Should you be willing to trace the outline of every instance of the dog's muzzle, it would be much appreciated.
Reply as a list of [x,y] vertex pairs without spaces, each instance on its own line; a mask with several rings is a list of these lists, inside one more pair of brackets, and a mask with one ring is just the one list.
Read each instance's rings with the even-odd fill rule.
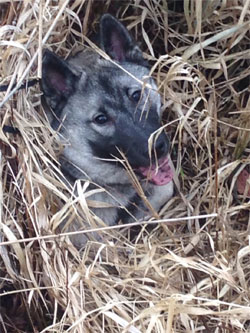
[[136,169],[137,172],[148,180],[156,185],[162,186],[167,184],[172,180],[174,175],[173,171],[170,166],[168,157],[164,157],[159,160],[158,163],[153,164],[147,167],[140,167]]

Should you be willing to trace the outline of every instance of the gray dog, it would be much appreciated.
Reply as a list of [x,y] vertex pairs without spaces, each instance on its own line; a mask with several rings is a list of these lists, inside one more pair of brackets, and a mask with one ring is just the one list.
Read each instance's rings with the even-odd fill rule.
[[[125,223],[148,215],[150,206],[157,210],[173,196],[173,173],[169,165],[169,143],[165,134],[160,128],[160,113],[161,103],[155,82],[149,75],[149,69],[140,49],[134,42],[126,28],[116,19],[108,13],[101,17],[100,28],[100,47],[112,60],[104,58],[94,51],[83,51],[65,61],[49,51],[45,51],[43,61],[42,88],[47,106],[51,112],[50,116],[52,127],[59,132],[60,137],[65,146],[61,159],[61,166],[65,175],[72,183],[78,179],[91,180],[91,188],[96,189],[101,187],[104,191],[97,191],[89,199],[104,203],[98,208],[93,208],[92,212],[108,225],[113,225],[121,221]],[[78,246],[84,245],[86,238],[80,235],[72,241]],[[132,176],[128,172],[126,165],[130,165],[132,172]],[[144,191],[144,199],[138,194],[140,190]],[[134,175],[137,175],[138,183],[136,188]],[[153,144],[149,146],[149,139],[154,138]],[[73,229],[77,230],[80,226],[75,223]],[[149,204],[145,203],[147,197]]]

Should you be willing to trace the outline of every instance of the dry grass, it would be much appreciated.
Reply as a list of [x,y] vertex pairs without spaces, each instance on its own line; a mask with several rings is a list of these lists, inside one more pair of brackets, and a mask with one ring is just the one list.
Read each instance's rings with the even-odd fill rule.
[[[7,91],[1,92],[1,123],[19,128],[20,134],[9,134],[0,129],[1,151],[1,235],[0,322],[1,332],[214,332],[250,332],[250,248],[249,244],[250,208],[248,186],[240,190],[239,176],[243,170],[248,176],[250,163],[250,103],[249,94],[250,58],[249,54],[250,0],[116,1],[16,1],[0,0],[0,85],[8,85]],[[171,153],[180,183],[180,191],[159,213],[160,221],[151,220],[156,228],[145,228],[146,222],[136,229],[136,239],[130,238],[131,227],[107,228],[106,243],[90,242],[80,255],[67,238],[55,236],[58,226],[64,218],[89,217],[90,228],[95,226],[87,207],[88,185],[76,184],[76,194],[60,180],[60,168],[56,161],[62,148],[58,143],[44,116],[40,103],[40,91],[38,85],[26,89],[16,90],[26,80],[40,77],[42,49],[48,47],[62,56],[67,56],[72,49],[89,42],[84,38],[97,29],[100,16],[107,11],[122,19],[141,45],[146,57],[151,61],[164,101],[166,129],[172,139]]]

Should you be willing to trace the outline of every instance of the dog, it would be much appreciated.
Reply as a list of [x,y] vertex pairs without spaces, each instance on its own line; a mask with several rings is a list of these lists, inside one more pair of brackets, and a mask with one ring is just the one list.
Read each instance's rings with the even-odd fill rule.
[[[122,23],[109,14],[104,14],[100,22],[99,43],[101,50],[105,52],[108,57],[104,57],[92,50],[80,52],[65,61],[47,49],[44,53],[41,85],[46,107],[50,109],[49,114],[52,128],[57,131],[64,145],[64,150],[60,158],[61,168],[67,179],[72,183],[80,179],[89,180],[91,189],[103,189],[94,192],[90,199],[103,204],[97,205],[92,209],[93,213],[109,226],[116,224],[120,221],[127,223],[146,216],[152,208],[156,211],[173,196],[173,172],[169,164],[169,141],[161,126],[161,99],[155,81],[149,75],[150,69],[140,49]],[[86,236],[79,235],[72,241],[78,248],[86,244]],[[80,228],[79,224],[75,223],[72,230]]]

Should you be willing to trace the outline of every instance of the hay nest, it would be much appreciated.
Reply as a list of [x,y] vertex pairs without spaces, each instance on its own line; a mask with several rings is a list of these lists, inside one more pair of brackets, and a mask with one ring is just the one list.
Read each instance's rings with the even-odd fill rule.
[[[2,0],[0,11],[0,26],[1,144],[1,235],[0,322],[1,332],[225,332],[250,332],[250,249],[249,244],[250,216],[250,192],[249,188],[250,160],[249,38],[250,0],[110,1],[16,1]],[[135,37],[153,67],[153,74],[158,82],[164,106],[164,121],[171,140],[171,153],[180,184],[180,191],[159,212],[160,220],[150,219],[155,228],[146,228],[147,221],[142,222],[136,231],[136,238],[130,235],[131,228],[125,225],[108,230],[105,243],[90,242],[80,254],[67,237],[55,235],[62,219],[89,214],[87,203],[88,184],[76,195],[62,180],[58,158],[62,149],[41,108],[39,85],[28,86],[41,77],[42,49],[49,48],[65,58],[72,49],[88,44],[88,37],[97,29],[100,16],[107,11],[121,19]]]

